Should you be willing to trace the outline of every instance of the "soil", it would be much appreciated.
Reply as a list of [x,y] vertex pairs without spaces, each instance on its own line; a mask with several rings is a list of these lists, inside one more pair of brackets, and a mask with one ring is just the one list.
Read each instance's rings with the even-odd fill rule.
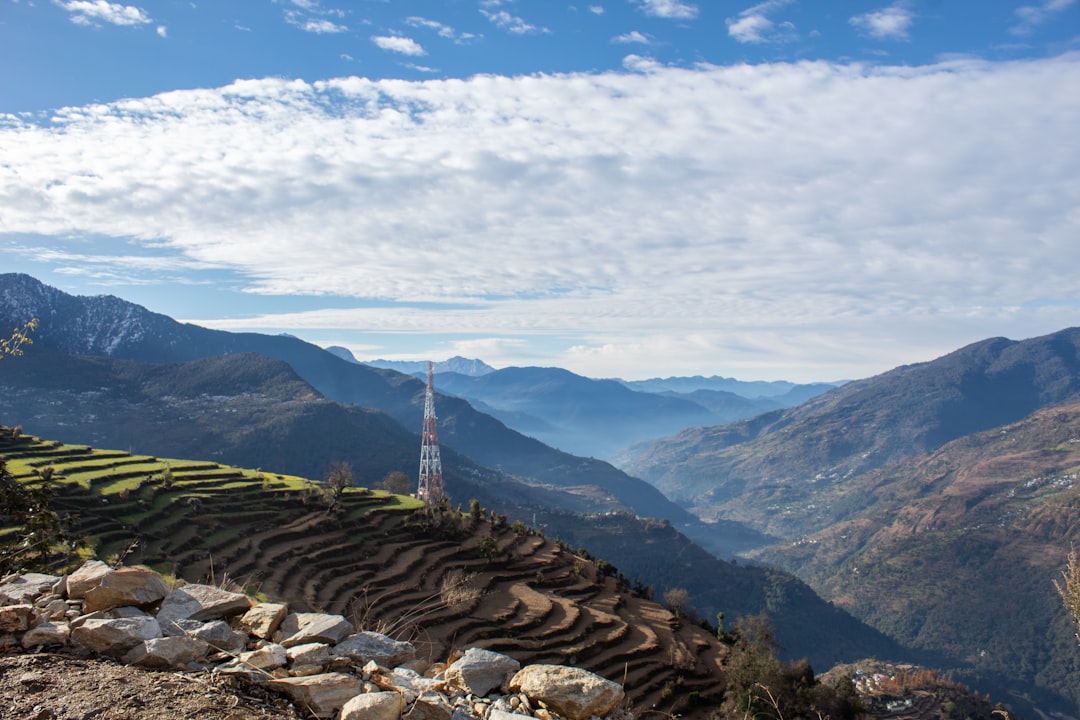
[[209,674],[145,670],[98,658],[85,658],[59,653],[30,653],[0,656],[0,717],[4,720],[297,720],[308,716],[299,713],[288,700],[255,686],[237,685],[234,679]]

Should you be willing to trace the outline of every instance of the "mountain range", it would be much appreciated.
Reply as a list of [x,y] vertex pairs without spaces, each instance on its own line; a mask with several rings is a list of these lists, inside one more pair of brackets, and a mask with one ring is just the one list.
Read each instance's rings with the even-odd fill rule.
[[[185,325],[112,297],[78,298],[60,292],[24,275],[0,275],[0,322],[17,323],[24,314],[41,319],[30,357],[0,364],[0,416],[34,434],[163,456],[206,459],[316,478],[325,477],[332,462],[347,462],[361,484],[375,485],[390,471],[414,475],[419,455],[420,414],[423,385],[414,377],[352,363],[291,337],[223,333]],[[693,543],[678,528],[691,526],[710,531],[647,484],[597,460],[573,457],[518,434],[459,399],[441,395],[436,398],[446,486],[455,503],[475,499],[601,557],[660,594],[671,588],[686,588],[695,607],[708,619],[721,610],[731,619],[768,611],[785,648],[792,657],[809,657],[819,668],[871,654],[914,658],[898,645],[825,602],[794,576],[776,570],[724,562]],[[762,539],[736,526],[730,532],[742,545],[759,545]],[[329,397],[329,393],[355,398],[347,404]],[[496,459],[495,467],[476,458]]]
[[[793,407],[775,409],[730,423],[690,428],[616,452],[612,464],[549,448],[483,411],[481,395],[519,403],[512,411],[531,418],[603,418],[605,410],[590,405],[610,400],[686,409],[684,394],[669,397],[633,391],[614,381],[590,381],[557,369],[509,368],[478,375],[439,373],[437,399],[449,487],[522,519],[548,525],[548,531],[614,562],[631,577],[646,578],[660,591],[684,584],[705,616],[769,610],[787,649],[820,664],[861,652],[892,658],[913,648],[921,658],[982,690],[1041,710],[1069,713],[1080,698],[1080,666],[1068,622],[1052,586],[1071,544],[1080,541],[1080,423],[1080,330],[1069,329],[1032,340],[989,339],[925,363],[834,386]],[[73,298],[23,275],[0,276],[0,321],[15,325],[37,316],[34,373],[0,362],[0,413],[40,422],[61,419],[65,431],[33,432],[75,440],[74,432],[146,432],[119,445],[184,439],[222,459],[244,447],[257,464],[306,462],[315,477],[334,459],[353,461],[369,480],[394,469],[412,472],[417,453],[423,383],[409,375],[359,364],[291,337],[221,333],[178,323],[115,298]],[[291,436],[318,449],[305,459],[273,454]],[[723,557],[735,546],[750,563],[722,563],[689,540],[680,530]],[[635,414],[650,405],[620,405],[622,414]],[[848,611],[877,631],[854,622]]]
[[[435,383],[441,392],[464,398],[474,407],[520,433],[577,456],[608,459],[633,444],[668,436],[690,427],[727,423],[777,409],[789,408],[836,386],[828,383],[746,382],[718,376],[656,379],[641,381],[587,378],[556,367],[509,367],[497,370],[479,360],[457,357],[434,364]],[[424,377],[427,363],[376,360],[363,363]]]
[[985,687],[1026,689],[1066,710],[1080,699],[1080,665],[1063,609],[1052,585],[1070,547],[1080,541],[1080,425],[1075,417],[1080,403],[1080,328],[1021,341],[993,338],[964,347],[946,356],[843,385],[799,406],[723,426],[689,429],[664,440],[637,446],[615,460],[626,471],[645,478],[703,519],[736,521],[776,539],[746,554],[795,572],[829,600],[904,643],[951,657],[951,668]]

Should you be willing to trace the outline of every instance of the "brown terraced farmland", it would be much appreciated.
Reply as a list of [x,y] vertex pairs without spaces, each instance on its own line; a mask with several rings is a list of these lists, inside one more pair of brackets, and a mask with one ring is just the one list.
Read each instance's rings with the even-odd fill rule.
[[476,506],[465,512],[448,507],[426,508],[416,499],[363,488],[348,488],[336,499],[323,484],[300,478],[222,466],[207,462],[162,459],[43,441],[0,431],[0,452],[10,472],[24,482],[39,482],[43,468],[53,467],[56,508],[79,515],[79,524],[100,559],[143,564],[190,581],[230,582],[301,609],[344,614],[360,628],[378,630],[413,643],[432,660],[445,659],[455,650],[478,646],[508,654],[524,662],[578,665],[624,684],[634,708],[693,715],[719,703],[724,685],[721,663],[727,649],[711,632],[676,618],[657,603],[636,594],[561,543]]

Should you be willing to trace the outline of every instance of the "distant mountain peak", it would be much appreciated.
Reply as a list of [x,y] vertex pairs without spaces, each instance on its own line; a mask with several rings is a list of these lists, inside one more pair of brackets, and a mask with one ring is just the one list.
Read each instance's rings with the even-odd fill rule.
[[[495,371],[493,367],[480,360],[455,356],[443,361],[433,362],[433,368],[435,373],[451,372],[472,377],[479,377]],[[417,375],[427,374],[427,361],[398,361],[377,359],[361,361],[363,364],[378,368],[395,370],[406,374]]]

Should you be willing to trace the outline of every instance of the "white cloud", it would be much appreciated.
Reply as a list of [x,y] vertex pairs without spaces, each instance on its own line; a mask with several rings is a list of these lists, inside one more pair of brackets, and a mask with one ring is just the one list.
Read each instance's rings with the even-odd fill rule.
[[789,22],[776,23],[769,16],[789,4],[792,0],[768,0],[740,12],[738,16],[726,18],[729,36],[742,43],[788,42],[796,37],[795,26]]
[[650,42],[649,38],[641,32],[635,30],[615,37],[612,40],[613,43],[622,44],[629,44],[636,43],[648,45]]
[[472,33],[456,31],[453,27],[440,22],[417,16],[410,16],[404,21],[408,25],[433,30],[441,37],[451,40],[458,44],[464,44],[471,40],[475,40],[478,36]]
[[413,56],[421,56],[427,54],[422,46],[417,42],[410,38],[399,36],[373,36],[371,39],[379,48],[393,52]]
[[501,29],[513,34],[521,35],[528,34],[544,33],[551,32],[546,28],[540,27],[529,23],[522,18],[511,14],[505,10],[490,11],[485,9],[481,9],[481,13],[491,22]]
[[815,62],[678,69],[652,64],[647,72],[404,81],[343,78],[314,83],[269,78],[62,111],[35,123],[8,117],[0,122],[0,234],[33,233],[68,253],[80,253],[82,236],[122,238],[176,259],[176,273],[210,266],[232,273],[256,293],[370,297],[379,306],[215,322],[235,328],[322,328],[389,333],[443,333],[463,339],[503,338],[562,345],[556,363],[586,374],[635,376],[646,360],[670,355],[670,371],[751,367],[805,380],[853,377],[928,358],[984,336],[1025,337],[1076,323],[1075,269],[1080,266],[1080,146],[1074,139],[1080,108],[1063,88],[1080,86],[1080,54],[1022,62],[956,61],[928,67],[868,67]]
[[596,15],[603,15],[605,11],[604,6],[594,5],[590,5],[588,9],[591,12]]
[[71,13],[72,22],[85,25],[95,25],[100,22],[121,26],[136,26],[151,23],[151,18],[142,8],[114,3],[103,0],[54,0],[58,6]]
[[647,14],[652,16],[670,19],[693,19],[697,17],[699,10],[696,5],[678,0],[635,0],[636,4]]
[[283,10],[286,22],[306,32],[317,34],[335,34],[349,31],[347,26],[329,19],[330,17],[341,19],[345,14],[343,10],[322,7],[318,0],[290,0],[294,7]]
[[304,31],[319,34],[331,34],[344,32],[348,30],[347,26],[335,23],[322,17],[321,19],[310,19],[305,21],[300,26]]
[[879,10],[851,17],[849,21],[852,25],[871,36],[880,39],[906,39],[910,28],[915,18],[914,14],[907,6],[907,2],[897,2],[890,6]]
[[655,72],[664,66],[653,58],[631,54],[623,58],[622,64],[625,69],[632,72],[641,73],[646,73]]
[[1010,32],[1019,36],[1026,36],[1031,34],[1040,26],[1051,20],[1057,15],[1073,5],[1076,0],[1046,0],[1042,3],[1022,6],[1016,9],[1015,13],[1019,20],[1018,24],[1010,28]]
[[159,36],[163,38],[167,38],[167,27],[163,25],[159,25],[156,30],[156,32]]

